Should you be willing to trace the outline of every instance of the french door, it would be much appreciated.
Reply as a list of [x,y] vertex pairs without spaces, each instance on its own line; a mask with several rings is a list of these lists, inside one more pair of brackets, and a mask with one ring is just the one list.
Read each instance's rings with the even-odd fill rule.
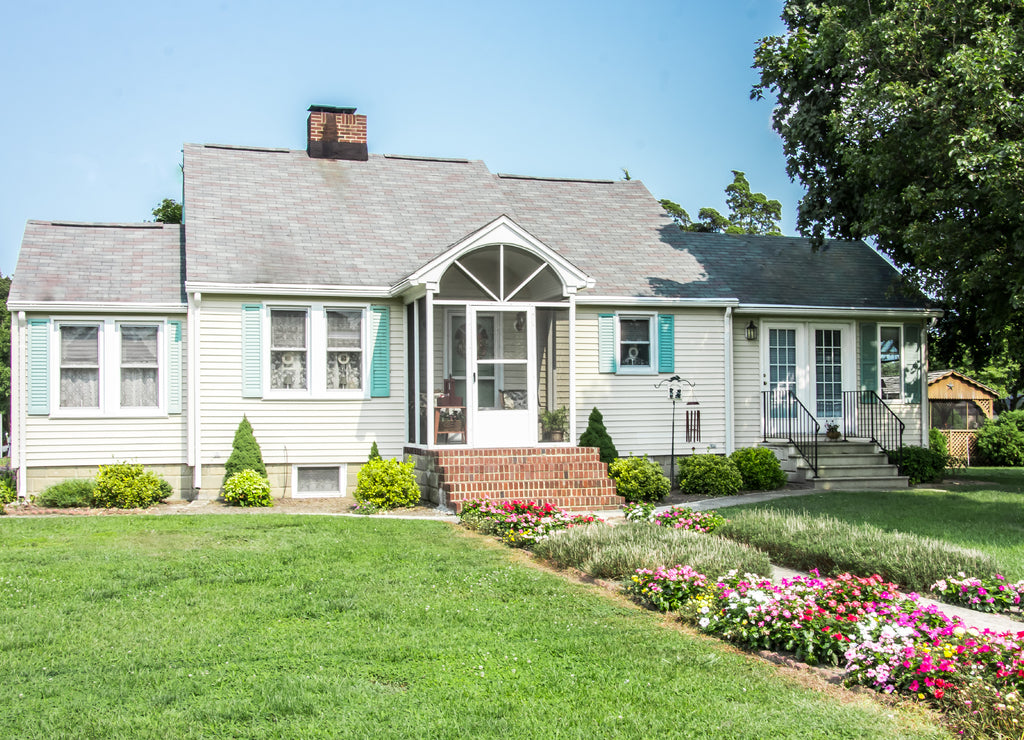
[[770,323],[764,324],[762,350],[762,389],[770,392],[772,402],[767,405],[766,412],[774,419],[783,418],[796,412],[795,406],[785,403],[790,391],[820,422],[833,421],[842,426],[843,418],[842,392],[856,388],[854,334],[850,324],[800,323]]

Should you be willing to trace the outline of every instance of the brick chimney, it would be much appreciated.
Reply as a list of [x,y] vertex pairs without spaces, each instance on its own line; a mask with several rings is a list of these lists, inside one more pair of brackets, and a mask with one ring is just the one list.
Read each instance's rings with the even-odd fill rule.
[[339,159],[363,161],[368,160],[366,115],[355,115],[356,107],[336,107],[313,105],[309,107],[307,155],[313,158]]

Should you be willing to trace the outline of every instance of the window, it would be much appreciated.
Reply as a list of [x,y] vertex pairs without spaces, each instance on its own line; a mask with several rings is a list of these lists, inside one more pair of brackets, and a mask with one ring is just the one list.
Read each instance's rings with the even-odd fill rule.
[[120,325],[121,351],[120,402],[122,408],[153,408],[159,406],[159,330],[157,326]]
[[60,357],[59,404],[60,408],[83,408],[100,409],[100,326],[62,325],[59,327],[60,343]]
[[[180,413],[180,378],[165,380],[167,362],[174,359],[180,369],[181,343],[180,322],[172,322],[171,351],[164,347],[166,323],[121,322],[111,318],[86,324],[75,321],[55,321],[51,340],[57,344],[50,385],[54,389],[50,404],[56,404],[56,413],[75,414],[136,415],[168,412]],[[168,404],[165,385],[174,386],[168,390],[177,393],[177,403]],[[41,409],[35,413],[49,413]]]
[[302,396],[313,398],[343,397],[362,398],[367,390],[369,324],[366,308],[314,304],[305,306],[274,306],[265,308],[269,326],[264,326],[266,343],[263,358],[266,381],[265,393],[270,397],[291,398]]
[[271,335],[270,348],[271,372],[271,389],[307,389],[307,311],[276,309],[270,312]]
[[879,343],[880,395],[883,400],[902,400],[903,396],[902,380],[903,376],[902,347],[902,326],[879,326]]
[[293,495],[297,497],[317,497],[340,496],[344,493],[343,481],[346,469],[346,465],[333,465],[329,466],[294,466]]
[[619,315],[619,361],[620,371],[627,372],[631,370],[643,371],[647,372],[652,369],[653,323],[652,316],[633,316]]

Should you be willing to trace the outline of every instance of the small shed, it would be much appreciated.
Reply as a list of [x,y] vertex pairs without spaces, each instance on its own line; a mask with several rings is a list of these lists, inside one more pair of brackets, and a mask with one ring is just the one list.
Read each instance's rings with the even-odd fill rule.
[[976,451],[976,430],[985,420],[993,417],[995,401],[999,399],[999,394],[978,381],[952,370],[928,373],[928,394],[930,411],[931,427],[940,430],[947,437],[949,454],[969,464]]

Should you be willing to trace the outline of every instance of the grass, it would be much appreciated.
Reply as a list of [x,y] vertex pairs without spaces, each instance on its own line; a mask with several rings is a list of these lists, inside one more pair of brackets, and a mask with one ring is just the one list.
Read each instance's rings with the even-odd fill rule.
[[742,544],[696,532],[661,527],[646,523],[628,523],[612,527],[596,525],[575,527],[557,532],[534,546],[536,555],[559,566],[576,568],[594,577],[610,579],[625,579],[635,574],[636,569],[685,564],[712,578],[723,576],[731,569],[770,576],[772,566],[764,553]]
[[959,546],[978,550],[992,558],[998,571],[1012,580],[1024,579],[1024,468],[970,468],[931,488],[881,492],[833,492],[776,500],[767,503],[729,509],[729,517],[749,508],[801,513],[817,516],[827,516],[853,524],[869,524],[887,531],[898,531],[935,539]]
[[0,520],[0,675],[4,676],[5,701],[0,706],[0,737],[208,738],[454,738],[459,737],[566,738],[612,737],[855,738],[948,737],[940,727],[913,710],[881,706],[863,695],[840,700],[781,678],[774,668],[716,643],[666,628],[660,617],[517,561],[524,555],[437,522],[274,515],[260,516],[143,516]]

